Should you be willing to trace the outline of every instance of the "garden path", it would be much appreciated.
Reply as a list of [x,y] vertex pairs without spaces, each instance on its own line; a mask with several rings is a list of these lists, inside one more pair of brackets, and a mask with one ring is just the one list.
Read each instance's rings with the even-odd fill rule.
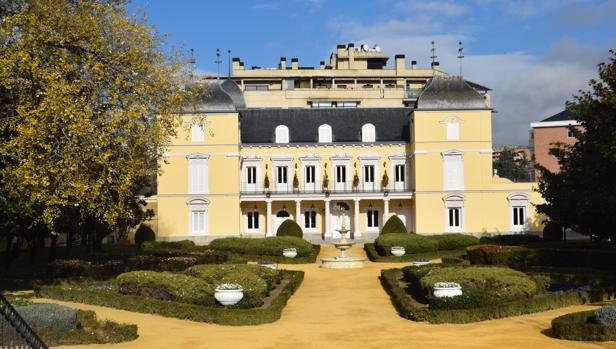
[[[588,343],[558,340],[547,336],[541,332],[549,328],[551,319],[562,314],[591,309],[593,306],[575,306],[539,313],[471,324],[455,325],[433,325],[409,321],[398,316],[378,278],[381,269],[400,267],[401,264],[367,262],[366,268],[342,270],[319,269],[319,263],[304,265],[285,265],[284,269],[305,270],[305,279],[296,293],[292,296],[279,321],[271,324],[237,327],[208,324],[68,302],[50,301],[96,312],[99,317],[138,325],[140,337],[135,341],[112,345],[71,346],[65,348],[112,348],[116,349],[159,348],[197,348],[236,349],[253,348],[266,349],[291,348],[295,349],[348,348],[356,349],[369,348],[497,348],[502,349],[539,348],[543,349],[558,348],[616,348],[616,342],[598,343]],[[333,246],[322,246],[321,256],[333,256],[338,254]],[[349,251],[349,255],[365,256],[362,246],[357,245]]]

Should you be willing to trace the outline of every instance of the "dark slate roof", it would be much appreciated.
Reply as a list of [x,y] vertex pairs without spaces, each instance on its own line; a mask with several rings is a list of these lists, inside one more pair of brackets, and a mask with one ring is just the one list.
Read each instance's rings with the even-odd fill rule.
[[332,128],[332,142],[337,143],[354,143],[361,142],[361,129],[364,124],[370,123],[375,126],[376,136],[376,142],[409,142],[410,136],[410,114],[413,108],[333,108],[329,109],[248,109],[240,111],[241,142],[245,144],[270,144],[275,142],[275,130],[278,125],[286,125],[289,129],[289,143],[318,143],[318,127],[323,124],[329,124]]
[[563,121],[577,120],[578,119],[577,114],[569,110],[564,110],[541,121],[542,122]]
[[461,110],[466,109],[489,109],[486,104],[484,98],[464,80],[457,77],[434,77],[423,91],[417,102],[417,109]]
[[235,82],[231,80],[206,80],[200,83],[204,86],[205,91],[187,106],[184,108],[184,112],[192,113],[207,112],[233,112],[246,107],[242,92]]

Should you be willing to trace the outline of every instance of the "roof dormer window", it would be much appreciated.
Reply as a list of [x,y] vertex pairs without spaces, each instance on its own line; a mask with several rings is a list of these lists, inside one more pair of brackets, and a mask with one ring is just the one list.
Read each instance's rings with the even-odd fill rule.
[[372,124],[364,124],[362,127],[361,134],[362,142],[375,142],[376,140],[375,126]]
[[319,126],[318,131],[318,142],[321,143],[331,143],[332,141],[332,130],[331,126],[327,124],[324,124]]
[[276,127],[275,132],[275,143],[289,143],[289,130],[287,126],[283,125],[280,125]]

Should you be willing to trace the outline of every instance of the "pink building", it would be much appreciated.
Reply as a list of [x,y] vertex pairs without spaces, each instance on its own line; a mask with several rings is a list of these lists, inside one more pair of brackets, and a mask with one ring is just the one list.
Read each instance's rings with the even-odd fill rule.
[[577,119],[575,114],[569,110],[565,110],[538,122],[531,123],[532,132],[531,133],[531,146],[536,164],[544,166],[552,172],[558,172],[560,169],[557,159],[553,156],[549,154],[549,149],[553,147],[554,143],[574,144],[577,140],[569,127],[582,125]]

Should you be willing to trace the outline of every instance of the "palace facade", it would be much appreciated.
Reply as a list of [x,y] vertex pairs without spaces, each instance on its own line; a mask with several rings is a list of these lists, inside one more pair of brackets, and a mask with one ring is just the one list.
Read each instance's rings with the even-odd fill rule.
[[162,172],[159,176],[154,204],[157,209],[156,231],[158,240],[190,239],[202,243],[224,236],[262,237],[275,235],[278,226],[286,219],[295,220],[302,228],[306,239],[316,242],[338,238],[344,210],[354,239],[364,241],[373,241],[389,216],[396,215],[403,220],[408,231],[420,234],[439,234],[453,232],[485,234],[542,230],[533,205],[541,199],[533,190],[533,183],[515,183],[492,174],[492,112],[488,88],[442,72],[437,61],[428,69],[418,68],[414,60],[409,66],[404,55],[396,55],[393,68],[387,68],[388,57],[377,48],[357,47],[339,44],[327,63],[321,62],[320,67],[300,67],[297,58],[281,58],[276,68],[245,68],[243,62],[234,58],[231,79],[205,79],[207,94],[182,114],[183,125],[161,160]]

